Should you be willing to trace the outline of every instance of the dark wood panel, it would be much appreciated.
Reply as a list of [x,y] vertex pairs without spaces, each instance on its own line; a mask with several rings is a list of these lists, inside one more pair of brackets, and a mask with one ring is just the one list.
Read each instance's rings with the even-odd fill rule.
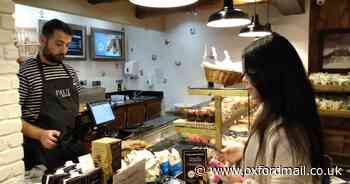
[[346,28],[350,29],[350,0],[329,0],[322,6],[318,6],[314,1],[310,1],[310,16],[309,39],[309,72],[313,73],[316,72],[320,72],[322,67],[321,60],[321,41],[320,34],[323,30],[336,29]]
[[115,118],[116,116],[115,127],[118,129],[122,129],[126,127],[127,111],[127,107],[119,107],[121,108],[117,108],[114,110]]
[[132,126],[136,124],[140,124],[144,122],[145,120],[145,116],[146,112],[145,105],[143,104],[138,104],[134,105],[128,106],[127,115],[127,126]]
[[146,121],[149,120],[154,119],[160,117],[161,113],[161,101],[159,100],[156,100],[152,101],[148,101],[146,104]]

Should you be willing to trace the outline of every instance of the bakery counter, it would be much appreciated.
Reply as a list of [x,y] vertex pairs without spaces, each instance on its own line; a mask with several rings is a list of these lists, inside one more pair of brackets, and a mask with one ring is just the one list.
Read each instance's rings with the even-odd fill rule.
[[[157,144],[163,140],[176,135],[176,131],[172,122],[178,118],[174,116],[161,116],[163,117],[156,118],[152,120],[147,121],[141,126],[133,128],[119,130],[114,127],[107,125],[105,127],[109,129],[110,137],[117,138],[123,140],[142,140],[151,146]],[[91,145],[90,144],[92,141],[107,136],[98,132],[90,132],[85,138],[84,142],[87,150],[90,150]]]
[[115,108],[125,106],[137,104],[144,103],[148,101],[161,101],[161,99],[157,97],[138,97],[136,98],[135,98],[131,100],[126,100],[114,102],[111,102],[113,108]]
[[[129,95],[124,91],[123,94],[115,93],[110,93],[106,94],[106,98],[110,100],[113,95],[118,95],[119,101],[111,101],[112,108],[115,116],[115,121],[110,126],[116,129],[121,129],[137,127],[143,125],[147,121],[157,118],[161,117],[162,97],[163,99],[162,92],[150,92],[148,93],[144,92],[140,92],[134,93],[137,95],[132,95],[131,94],[132,98],[128,97]],[[88,117],[87,109],[87,103],[80,103],[80,117]],[[86,118],[84,119],[90,119]]]
[[[114,108],[126,106],[138,104],[141,104],[150,101],[161,101],[162,99],[158,97],[142,96],[141,97],[137,97],[133,99],[129,100],[124,100],[115,102],[111,102],[112,107]],[[87,111],[87,104],[85,103],[80,103],[79,106],[79,112],[82,113]]]

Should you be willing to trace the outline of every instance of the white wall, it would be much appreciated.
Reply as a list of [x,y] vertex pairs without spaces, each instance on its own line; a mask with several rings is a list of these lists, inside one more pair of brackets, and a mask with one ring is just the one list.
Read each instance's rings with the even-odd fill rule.
[[[219,55],[219,59],[223,59],[223,49],[229,50],[231,56],[234,61],[240,61],[242,49],[248,45],[252,40],[248,38],[241,38],[237,36],[241,28],[221,29],[208,28],[206,25],[208,16],[217,10],[207,10],[197,12],[197,16],[190,12],[170,15],[166,17],[166,28],[165,32],[161,32],[148,29],[129,26],[125,26],[127,38],[128,54],[128,60],[135,60],[139,62],[144,75],[135,80],[127,79],[122,74],[122,70],[123,66],[116,67],[115,64],[108,62],[83,61],[79,62],[75,61],[69,62],[73,67],[79,71],[79,77],[83,80],[103,80],[104,84],[108,91],[115,90],[114,80],[123,79],[128,89],[152,90],[160,90],[164,91],[165,97],[164,102],[167,110],[171,109],[175,103],[195,104],[210,98],[206,97],[192,96],[187,95],[187,87],[195,85],[205,86],[206,84],[204,73],[200,65],[202,60],[204,45],[214,46],[218,49]],[[296,48],[301,57],[306,68],[308,64],[308,54],[309,6],[305,14],[290,16],[281,16],[278,11],[272,7],[271,10],[271,21],[273,30],[287,37]],[[44,19],[59,18],[69,23],[119,30],[123,25],[111,23],[105,21],[44,10]],[[18,12],[25,12],[24,15],[29,15],[24,23],[16,23],[16,25],[31,22],[31,26],[37,26],[37,21],[40,16],[40,9],[21,6],[17,5]],[[258,5],[257,9],[262,23],[266,22],[266,5]],[[243,10],[252,14],[253,5],[241,7]],[[154,86],[150,88],[146,83],[146,79],[152,79]],[[177,67],[174,63],[176,61],[181,61],[182,65]],[[190,32],[190,28],[194,28],[196,33],[193,36]],[[153,54],[157,55],[157,60],[153,62],[152,57]],[[171,42],[167,45],[164,43],[165,39]],[[103,72],[107,73],[105,77],[101,76]],[[29,22],[29,17],[32,17]],[[163,79],[167,80],[165,83]]]
[[[199,11],[196,15],[192,13],[180,13],[172,15],[166,17],[166,30],[164,38],[170,41],[169,46],[162,45],[162,60],[161,66],[168,79],[168,84],[162,86],[166,96],[166,103],[168,110],[174,103],[197,103],[209,98],[187,95],[187,87],[195,85],[205,86],[206,82],[203,70],[200,66],[202,62],[202,58],[205,44],[216,47],[219,53],[219,60],[223,59],[223,50],[228,50],[231,56],[234,61],[241,61],[241,51],[254,39],[245,38],[241,38],[237,36],[241,28],[221,29],[208,28],[206,25],[209,15],[216,10],[207,10],[205,11]],[[277,9],[271,7],[271,20],[273,31],[277,32],[287,37],[296,48],[303,61],[304,66],[307,68],[308,62],[308,53],[309,7],[306,8],[307,10],[305,14],[289,16],[281,16]],[[266,5],[258,5],[257,11],[260,15],[260,19],[262,23],[266,22]],[[252,14],[253,7],[251,5],[242,7],[243,10]],[[174,60],[180,60],[183,64],[179,67],[174,64]],[[195,29],[195,34],[191,36],[190,29]],[[149,66],[149,71],[153,68]]]
[[[146,62],[146,58],[151,58],[151,55],[147,56],[149,49],[156,48],[155,52],[159,52],[160,45],[152,39],[157,37],[158,41],[163,33],[151,30],[146,30],[143,28],[138,28],[114,23],[91,18],[73,15],[65,13],[48,10],[22,5],[16,4],[16,8],[15,17],[17,17],[16,22],[16,27],[38,28],[38,23],[39,19],[49,20],[55,18],[57,18],[67,23],[85,26],[87,27],[87,34],[90,35],[90,27],[114,30],[121,30],[123,27],[126,31],[126,45],[132,42],[136,54],[131,54],[131,58]],[[124,80],[123,71],[123,62],[116,64],[115,62],[101,61],[95,62],[97,61],[90,60],[88,56],[86,61],[64,61],[71,65],[77,72],[80,80],[88,80],[88,87],[91,87],[91,81],[98,80],[102,81],[102,87],[105,87],[107,91],[113,91],[117,90],[116,80]],[[136,84],[142,86],[143,84],[137,80]],[[90,50],[87,50],[88,55]]]

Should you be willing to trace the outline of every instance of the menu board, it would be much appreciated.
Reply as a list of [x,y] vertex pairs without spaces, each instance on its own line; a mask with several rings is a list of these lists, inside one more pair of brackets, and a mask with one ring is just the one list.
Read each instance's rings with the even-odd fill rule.
[[77,56],[84,56],[84,44],[83,40],[84,38],[83,34],[84,34],[82,30],[73,30],[73,33],[72,40],[68,48],[68,52],[67,55],[72,57]]
[[66,58],[71,59],[82,59],[80,60],[86,59],[86,28],[82,26],[75,25],[69,24],[69,25],[71,28],[73,33],[71,42],[68,48],[68,52],[66,56]]

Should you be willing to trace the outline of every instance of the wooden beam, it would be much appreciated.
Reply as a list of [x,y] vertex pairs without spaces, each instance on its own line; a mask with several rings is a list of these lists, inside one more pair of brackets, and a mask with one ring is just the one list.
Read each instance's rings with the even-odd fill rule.
[[305,13],[305,5],[306,1],[304,0],[271,0],[271,3],[278,8],[281,14],[284,15],[289,15],[300,14]]

